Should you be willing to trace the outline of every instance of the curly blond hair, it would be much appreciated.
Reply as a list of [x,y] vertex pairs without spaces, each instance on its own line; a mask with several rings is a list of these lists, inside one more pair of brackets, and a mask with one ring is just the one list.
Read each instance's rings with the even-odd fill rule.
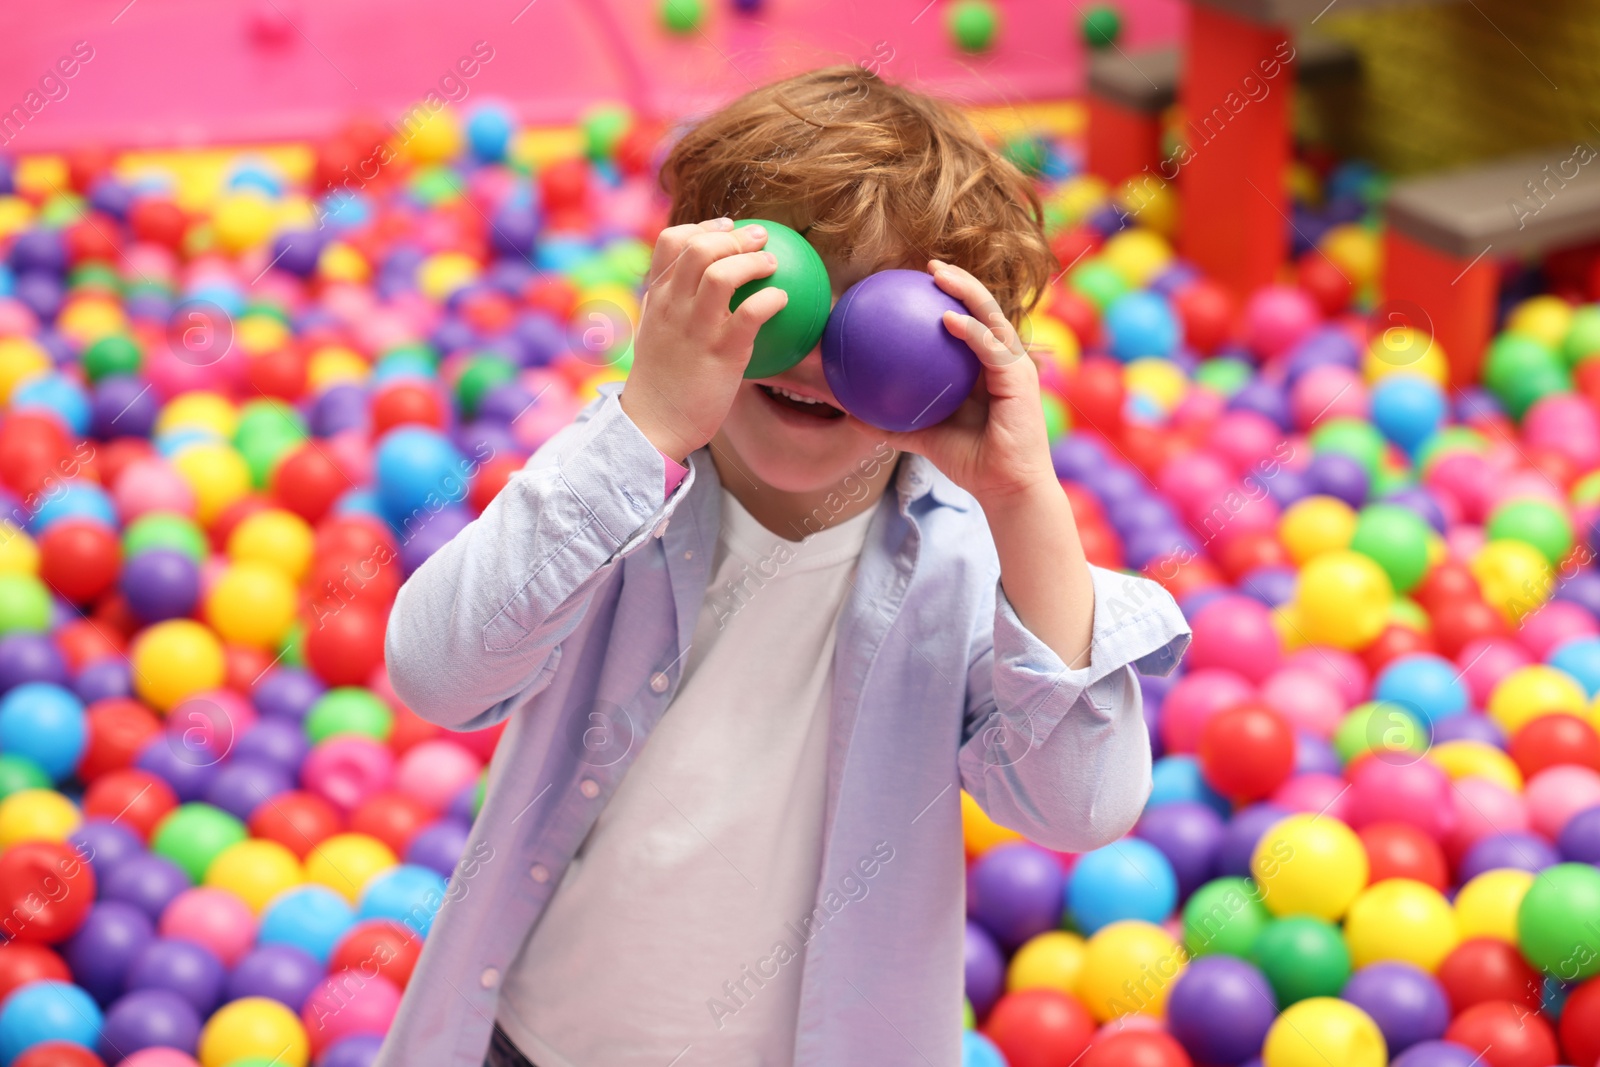
[[671,199],[670,226],[724,216],[737,219],[783,215],[820,250],[878,269],[891,265],[920,268],[932,257],[962,266],[985,284],[1014,326],[1036,304],[1059,265],[1044,235],[1041,202],[1033,183],[987,144],[971,121],[957,107],[887,82],[861,65],[839,65],[807,72],[752,91],[691,126],[671,148],[658,173],[661,187]]

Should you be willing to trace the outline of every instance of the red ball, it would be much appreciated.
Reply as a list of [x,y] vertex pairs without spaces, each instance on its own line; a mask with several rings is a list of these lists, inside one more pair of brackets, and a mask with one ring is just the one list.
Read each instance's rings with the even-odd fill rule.
[[0,913],[7,916],[6,931],[11,940],[50,944],[62,941],[77,930],[93,904],[96,893],[96,880],[90,863],[68,844],[48,841],[29,841],[13,845],[0,856]]
[[359,556],[343,552],[319,555],[315,560],[305,586],[311,625],[321,628],[328,617],[351,603],[361,603],[374,610],[384,610],[392,603],[403,581],[399,559],[381,546],[367,555]]
[[248,827],[252,836],[269,839],[283,845],[303,860],[316,845],[343,830],[343,821],[338,813],[328,802],[317,796],[303,791],[293,791],[272,797],[272,803],[259,805],[248,820]]
[[482,465],[473,481],[468,494],[468,504],[471,509],[480,514],[507,484],[511,477],[525,465],[525,459],[518,456],[496,456]]
[[436,819],[436,813],[418,799],[395,792],[385,791],[373,795],[363,802],[350,814],[349,827],[351,832],[368,834],[387,845],[396,855],[403,856],[413,837]]
[[104,1061],[91,1051],[79,1045],[61,1041],[50,1041],[33,1046],[13,1061],[11,1067],[105,1067]]
[[982,1031],[1001,1051],[1010,1067],[1062,1067],[1075,1061],[1091,1043],[1096,1029],[1092,1017],[1078,1001],[1052,989],[1036,988],[1008,993],[1000,999],[988,1016]]
[[1457,601],[1432,614],[1434,642],[1439,652],[1448,658],[1455,659],[1464,647],[1475,640],[1510,636],[1504,616],[1480,599],[1467,601]]
[[663,136],[663,131],[657,123],[645,121],[634,121],[618,141],[614,150],[614,162],[623,174],[638,175],[649,172],[654,153]]
[[559,322],[566,323],[578,301],[579,291],[572,282],[564,277],[546,274],[530,282],[522,297],[528,310],[547,312]]
[[383,387],[373,399],[371,409],[371,431],[374,438],[397,426],[411,424],[442,428],[446,420],[446,408],[437,391],[431,384],[408,380],[401,380]]
[[148,741],[162,730],[161,722],[154,713],[136,699],[113,697],[94,702],[86,710],[88,736],[85,751],[76,771],[79,778],[87,782],[109,772],[128,768]]
[[1246,532],[1227,540],[1216,553],[1217,561],[1225,573],[1236,581],[1254,570],[1265,567],[1281,567],[1290,565],[1290,560],[1286,551],[1275,533],[1262,530]]
[[541,170],[538,177],[541,204],[547,213],[582,210],[588,198],[590,166],[584,159],[568,159],[552,163]]
[[1375,676],[1394,660],[1417,653],[1433,653],[1436,649],[1432,636],[1407,626],[1389,625],[1380,634],[1361,654],[1369,672]]
[[1537,1010],[1541,1003],[1542,979],[1540,974],[1528,964],[1514,945],[1496,938],[1474,938],[1462,942],[1445,957],[1436,974],[1456,1014],[1483,1003],[1509,1002],[1530,1010]]
[[1459,1014],[1445,1031],[1444,1040],[1454,1042],[1481,1056],[1486,1067],[1553,1067],[1560,1062],[1560,1051],[1551,1027],[1540,1014],[1520,1004],[1503,1001],[1491,1001],[1474,1006]]
[[1404,878],[1424,883],[1444,893],[1450,886],[1450,876],[1448,863],[1438,843],[1417,827],[1399,822],[1372,823],[1357,832],[1368,856],[1370,871],[1369,882],[1373,883],[1392,878]]
[[1559,1024],[1559,1038],[1567,1053],[1567,1061],[1576,1064],[1600,1063],[1600,977],[1584,982],[1569,993],[1562,1009]]
[[43,945],[22,941],[0,942],[0,1001],[22,986],[38,981],[51,981],[72,982],[71,969],[53,950]]
[[371,920],[354,925],[336,946],[327,963],[330,974],[347,969],[366,976],[380,975],[404,990],[414,969],[422,947],[422,941],[410,928],[399,922],[391,920]]
[[[1573,373],[1574,383],[1581,394],[1593,404],[1600,405],[1600,360],[1588,359],[1579,363]],[[1597,277],[1600,277],[1600,261],[1597,261]]]
[[1334,316],[1343,311],[1351,302],[1354,288],[1350,279],[1320,251],[1313,251],[1305,253],[1298,262],[1296,270],[1297,283],[1312,299],[1326,316]]
[[380,558],[397,555],[398,548],[393,535],[382,521],[372,515],[332,515],[316,527],[313,552],[315,557],[336,556],[352,559]]
[[308,358],[296,344],[286,344],[274,350],[254,356],[247,363],[247,381],[254,390],[267,397],[293,401],[305,394],[308,378]]
[[176,249],[182,242],[187,228],[187,220],[184,211],[171,201],[153,198],[136,200],[129,210],[128,223],[135,236],[140,240]]
[[1233,334],[1237,308],[1231,295],[1220,284],[1207,280],[1199,280],[1179,291],[1173,298],[1175,309],[1183,325],[1185,342],[1191,348],[1203,355],[1210,353],[1228,340]]
[[1192,1061],[1182,1046],[1167,1033],[1153,1030],[1132,1030],[1112,1034],[1095,1041],[1080,1063],[1082,1067],[1192,1067]]
[[1198,752],[1202,776],[1211,787],[1226,797],[1243,802],[1265,797],[1282,785],[1294,771],[1295,740],[1293,731],[1278,713],[1262,705],[1247,704],[1224,711],[1208,720],[1201,732]]
[[270,495],[282,506],[312,523],[320,521],[341,494],[354,485],[315,442],[307,441],[291,449],[274,468],[269,478]]
[[[56,417],[41,412],[23,411],[9,414],[0,424],[0,483],[22,497],[32,498],[57,489],[76,473],[73,449],[66,429]],[[36,500],[24,499],[24,504],[30,507],[37,505]]]
[[1179,552],[1150,562],[1144,569],[1145,575],[1161,584],[1176,600],[1181,600],[1193,593],[1222,586],[1224,581],[1221,574],[1209,560],[1202,556]]
[[304,643],[307,665],[329,686],[360,685],[383,660],[386,612],[360,602],[351,602],[336,612],[308,620]]
[[155,456],[155,450],[148,440],[132,437],[121,437],[98,445],[96,457],[103,484],[115,487],[124,472],[131,464]]
[[505,294],[496,289],[484,288],[465,292],[460,296],[457,311],[461,318],[478,333],[488,336],[501,334],[510,324],[517,309]]
[[1513,735],[1508,746],[1508,753],[1527,779],[1549,767],[1564,764],[1578,765],[1600,771],[1600,734],[1585,721],[1569,714],[1559,713],[1543,715],[1531,720]]
[[123,631],[117,626],[107,627],[85,617],[65,623],[53,635],[54,641],[74,674],[90,663],[109,658],[121,658],[126,652],[126,643],[122,637]]
[[1079,342],[1081,348],[1086,350],[1097,346],[1100,341],[1099,313],[1097,307],[1085,297],[1063,284],[1055,290],[1049,310],[1052,315],[1067,325]]
[[261,496],[252,493],[233,502],[217,515],[210,525],[208,533],[215,551],[222,553],[226,551],[227,542],[236,528],[246,519],[263,511],[271,509],[272,502]]
[[111,172],[116,156],[115,151],[106,145],[93,143],[74,146],[66,152],[68,179],[72,189],[80,193],[87,193],[98,178]]
[[[1097,229],[1082,223],[1062,228],[1050,241],[1050,247],[1064,272],[1068,272],[1074,266],[1101,248],[1104,239]],[[1052,300],[1051,309],[1055,306]]]
[[1409,595],[1432,615],[1437,614],[1441,605],[1453,605],[1462,600],[1482,600],[1481,589],[1476,579],[1466,565],[1457,560],[1445,559],[1431,567]]
[[119,249],[111,235],[117,230],[119,224],[101,212],[90,212],[85,219],[66,228],[64,235],[69,261],[75,265],[93,261],[106,262],[115,261]]
[[1079,538],[1087,561],[1094,565],[1110,569],[1120,569],[1125,565],[1120,538],[1109,527],[1102,523],[1089,523],[1079,522],[1078,527]]
[[165,780],[147,771],[131,767],[105,773],[88,786],[84,796],[83,809],[86,818],[101,817],[124,823],[148,841],[157,825],[178,803],[175,793]]
[[114,532],[100,521],[84,518],[68,518],[52,524],[39,538],[40,578],[66,600],[80,605],[92,602],[112,586],[118,576],[121,560],[120,540]]
[[443,728],[420,717],[405,705],[390,703],[394,710],[393,723],[388,743],[396,756],[402,755],[417,744],[440,737],[445,732]]
[[1102,435],[1115,439],[1120,435],[1125,397],[1122,367],[1116,361],[1103,357],[1086,357],[1081,362],[1077,372],[1068,378],[1066,398],[1072,409],[1074,424],[1094,430]]
[[246,646],[228,644],[224,646],[225,687],[235,692],[248,696],[257,680],[274,665],[274,659],[263,650]]

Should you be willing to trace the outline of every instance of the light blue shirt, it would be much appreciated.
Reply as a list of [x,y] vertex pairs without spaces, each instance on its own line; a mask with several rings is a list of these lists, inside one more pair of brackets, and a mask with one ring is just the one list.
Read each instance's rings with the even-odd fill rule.
[[[1090,666],[1074,671],[1021,624],[1000,587],[998,558],[981,508],[923,457],[905,453],[875,514],[839,621],[832,692],[822,870],[813,911],[782,931],[803,969],[794,1064],[805,1067],[858,1063],[957,1066],[960,1060],[965,884],[959,791],[965,788],[992,818],[1046,847],[1078,852],[1108,844],[1132,828],[1151,789],[1151,755],[1135,672],[1169,674],[1189,642],[1189,628],[1169,594],[1147,579],[1091,567],[1096,597]],[[479,518],[418,569],[401,589],[388,624],[386,659],[396,693],[420,716],[451,729],[476,730],[509,719],[491,765],[485,801],[377,1062],[379,1067],[479,1067],[486,1052],[503,975],[557,887],[565,869],[672,698],[707,589],[720,518],[720,486],[707,449],[692,455],[688,477],[664,500],[664,459],[622,411],[614,384],[536,453]],[[759,993],[760,976],[751,971],[719,998],[724,1012]],[[625,1046],[628,1019],[605,1024]],[[676,1067],[700,1065],[691,1047]]]

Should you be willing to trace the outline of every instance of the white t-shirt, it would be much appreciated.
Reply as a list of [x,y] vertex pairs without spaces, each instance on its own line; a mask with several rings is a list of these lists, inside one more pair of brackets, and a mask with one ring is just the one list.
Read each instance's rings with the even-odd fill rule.
[[724,489],[719,545],[678,693],[600,816],[507,975],[496,1020],[536,1067],[690,1067],[711,1064],[774,1067],[792,1062],[802,965],[788,927],[811,912],[820,871],[835,622],[851,584],[873,509],[794,543],[767,531]]

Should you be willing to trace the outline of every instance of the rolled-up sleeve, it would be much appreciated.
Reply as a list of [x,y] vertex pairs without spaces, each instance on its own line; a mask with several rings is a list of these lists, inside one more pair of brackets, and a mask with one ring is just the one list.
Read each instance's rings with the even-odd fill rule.
[[992,634],[974,641],[976,652],[969,667],[967,729],[960,755],[961,783],[992,819],[1048,847],[1075,852],[1102,846],[1127,832],[1137,819],[1151,789],[1151,753],[1136,673],[1166,675],[1176,667],[1190,640],[1190,628],[1168,592],[1151,580],[1091,566],[1095,598],[1089,665],[1074,670],[1023,625],[996,581]]

